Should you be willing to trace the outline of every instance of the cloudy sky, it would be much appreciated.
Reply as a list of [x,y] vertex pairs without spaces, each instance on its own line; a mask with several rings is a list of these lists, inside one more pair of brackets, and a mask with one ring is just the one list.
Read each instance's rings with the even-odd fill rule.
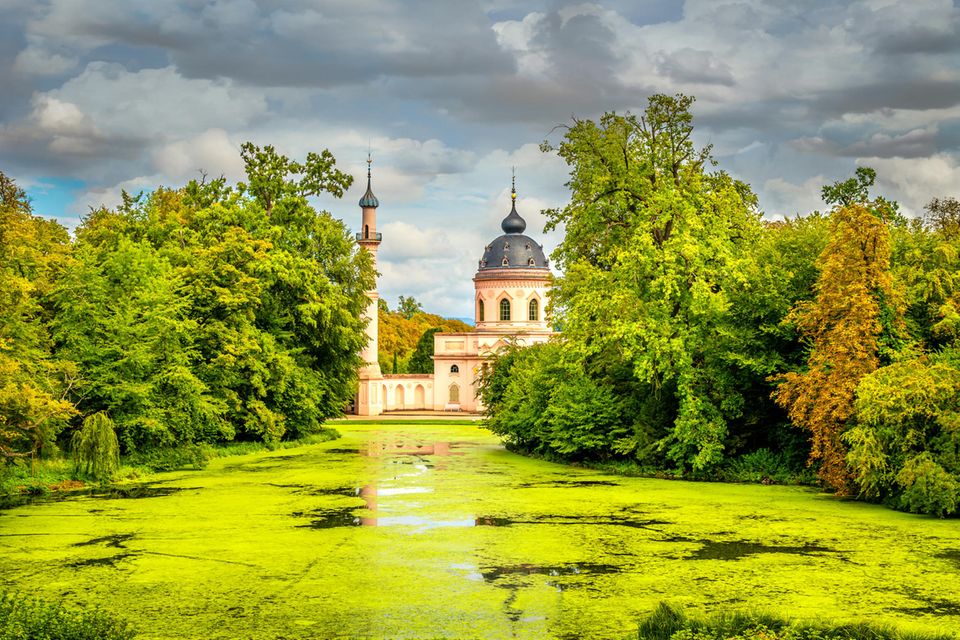
[[698,143],[712,143],[721,167],[753,185],[768,218],[819,208],[819,187],[865,164],[878,170],[879,190],[915,213],[933,196],[960,196],[960,6],[948,0],[791,0],[645,0],[590,3],[489,0],[0,0],[0,168],[28,190],[38,214],[53,216],[72,228],[91,206],[116,204],[120,192],[181,184],[203,171],[241,179],[240,143],[273,144],[292,158],[327,147],[358,180],[344,199],[317,203],[357,228],[368,144],[374,154],[374,190],[380,200],[382,293],[393,306],[399,294],[413,295],[430,310],[453,316],[471,315],[471,278],[484,245],[499,232],[499,222],[509,208],[510,167],[517,167],[520,210],[531,233],[550,249],[558,238],[543,236],[540,209],[565,203],[566,166],[537,148],[542,139],[558,140],[555,125],[609,111],[641,110],[652,92],[695,94]]

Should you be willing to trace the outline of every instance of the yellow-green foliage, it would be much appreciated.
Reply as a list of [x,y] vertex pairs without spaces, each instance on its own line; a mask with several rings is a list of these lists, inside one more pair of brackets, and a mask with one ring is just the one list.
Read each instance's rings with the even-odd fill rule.
[[0,513],[0,586],[86,608],[98,604],[129,619],[145,638],[469,638],[624,638],[636,635],[638,621],[664,599],[695,613],[772,608],[785,617],[896,625],[906,630],[931,632],[960,627],[960,599],[950,587],[957,579],[958,523],[828,497],[806,488],[623,478],[522,457],[502,450],[496,438],[472,425],[344,421],[336,426],[344,436],[335,442],[212,460],[205,470],[159,474],[151,486],[23,506]]
[[54,602],[47,602],[39,598],[17,593],[0,593],[0,640],[129,640],[137,636],[129,625],[116,617],[98,609],[89,611],[75,610]]

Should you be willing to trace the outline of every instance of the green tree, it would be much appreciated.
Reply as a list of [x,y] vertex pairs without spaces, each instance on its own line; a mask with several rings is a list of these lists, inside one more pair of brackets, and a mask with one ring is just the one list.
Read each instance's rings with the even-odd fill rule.
[[891,364],[864,377],[857,389],[855,402],[857,422],[842,438],[849,446],[847,460],[862,495],[872,499],[881,499],[906,510],[943,516],[957,513],[960,505],[960,353],[952,349],[933,356],[923,356]]
[[71,446],[76,470],[91,476],[100,481],[109,480],[119,468],[119,445],[113,421],[104,412],[98,412],[85,418],[80,429],[74,432],[71,441]]
[[215,440],[218,436],[217,404],[194,372],[194,339],[198,324],[188,317],[180,279],[174,267],[145,241],[135,241],[124,234],[96,247],[85,240],[85,230],[97,226],[112,215],[104,212],[89,219],[80,227],[75,266],[65,275],[52,295],[56,312],[52,325],[60,356],[77,363],[81,376],[73,391],[79,407],[87,413],[107,412],[115,417],[120,436],[128,451],[173,445],[200,440]]
[[[676,466],[702,470],[721,461],[729,420],[740,415],[743,401],[736,388],[736,370],[729,356],[745,338],[732,321],[728,291],[742,278],[760,229],[756,200],[749,187],[723,172],[709,172],[710,148],[696,149],[692,142],[692,97],[654,95],[642,116],[605,114],[598,123],[575,119],[556,151],[570,166],[571,203],[562,209],[547,211],[548,228],[565,228],[565,238],[552,257],[565,272],[552,289],[553,313],[564,328],[566,344],[589,376],[632,399],[660,404],[659,410],[639,413],[674,416],[668,430],[657,435],[657,448]],[[635,449],[647,452],[652,424],[634,424]]]
[[51,341],[46,325],[48,310],[45,306],[45,298],[70,263],[69,237],[65,229],[56,223],[33,215],[26,194],[9,178],[0,171],[0,465],[13,458],[36,455],[44,450],[53,450],[57,434],[76,411],[66,396],[76,378],[76,372],[70,363],[58,361],[51,356]]
[[413,352],[410,357],[407,367],[407,373],[434,373],[433,359],[434,351],[434,335],[443,329],[440,327],[432,327],[423,332],[418,340]]
[[422,305],[418,302],[412,296],[408,297],[401,295],[398,301],[398,307],[397,311],[406,318],[410,319],[415,315],[424,311]]

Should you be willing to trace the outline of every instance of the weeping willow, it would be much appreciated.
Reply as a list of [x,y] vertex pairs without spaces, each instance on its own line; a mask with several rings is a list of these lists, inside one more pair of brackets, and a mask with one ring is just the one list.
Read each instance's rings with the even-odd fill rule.
[[119,469],[119,446],[114,427],[114,423],[105,412],[98,412],[85,418],[81,429],[74,433],[71,441],[75,470],[91,476],[98,480],[107,480]]

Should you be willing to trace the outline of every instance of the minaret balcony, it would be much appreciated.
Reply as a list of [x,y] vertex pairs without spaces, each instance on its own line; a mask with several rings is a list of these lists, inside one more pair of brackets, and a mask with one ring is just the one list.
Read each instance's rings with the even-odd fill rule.
[[356,240],[359,241],[371,240],[374,241],[382,241],[382,233],[378,232],[374,232],[372,233],[368,232],[366,233],[356,233]]

